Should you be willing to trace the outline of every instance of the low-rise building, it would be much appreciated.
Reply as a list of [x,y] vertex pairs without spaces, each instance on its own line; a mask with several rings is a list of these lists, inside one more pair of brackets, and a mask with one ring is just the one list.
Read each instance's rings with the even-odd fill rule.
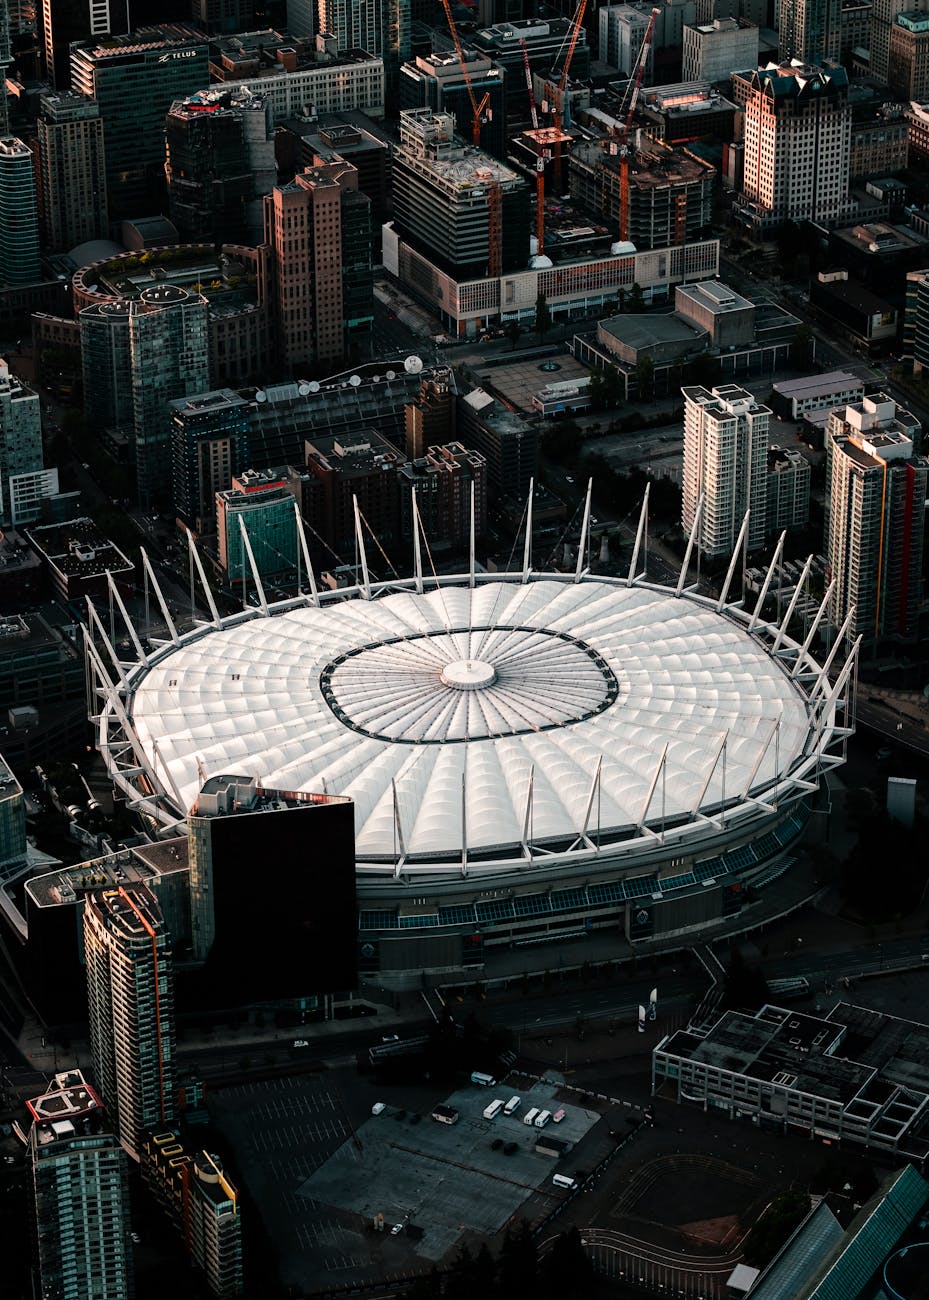
[[859,376],[846,371],[832,371],[787,381],[780,381],[773,385],[771,404],[776,415],[783,419],[798,421],[807,411],[828,410],[846,403],[859,401],[864,395],[864,382]]
[[665,1036],[654,1049],[652,1060],[652,1094],[699,1106],[704,1110],[734,1118],[755,1119],[761,1129],[780,1134],[802,1135],[897,1155],[923,1165],[929,1155],[926,1114],[929,1103],[929,1076],[924,1065],[929,1056],[929,1026],[841,1002],[820,1017],[765,1004],[755,1015],[728,1010],[705,1033],[689,1027]]
[[109,573],[118,585],[128,584],[135,567],[112,541],[105,537],[90,518],[84,517],[66,523],[32,527],[24,535],[42,559],[55,594],[64,601],[82,601],[84,596],[107,598]]
[[700,80],[642,88],[636,117],[651,135],[669,145],[683,144],[707,137],[725,142],[734,139],[737,105],[714,90],[708,81]]
[[841,328],[852,342],[871,352],[890,345],[897,338],[899,311],[897,306],[850,277],[847,271],[843,270],[819,272],[810,285],[810,300],[823,312],[832,318]]

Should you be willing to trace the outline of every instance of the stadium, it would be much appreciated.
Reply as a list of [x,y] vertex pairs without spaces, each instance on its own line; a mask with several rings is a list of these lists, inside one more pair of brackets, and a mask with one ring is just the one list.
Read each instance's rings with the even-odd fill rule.
[[[632,940],[698,928],[740,910],[746,899],[786,870],[824,772],[842,761],[846,730],[844,694],[855,652],[828,674],[840,642],[821,666],[809,654],[815,622],[803,646],[786,635],[791,609],[779,627],[736,605],[645,581],[531,571],[482,573],[361,584],[352,590],[302,596],[214,619],[145,652],[113,683],[87,638],[101,693],[98,743],[114,782],[161,833],[176,833],[206,777],[229,771],[252,773],[267,788],[348,794],[354,801],[362,969],[383,971],[454,970],[481,961],[488,945],[530,945],[607,928]],[[324,864],[309,863],[314,881],[324,880]]]

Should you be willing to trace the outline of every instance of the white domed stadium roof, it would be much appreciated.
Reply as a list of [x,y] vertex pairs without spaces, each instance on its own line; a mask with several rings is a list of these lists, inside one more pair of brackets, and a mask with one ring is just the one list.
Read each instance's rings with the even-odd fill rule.
[[[206,775],[232,771],[253,773],[266,788],[330,792],[355,799],[358,866],[394,863],[401,836],[407,871],[449,869],[464,851],[501,864],[519,858],[530,802],[533,840],[565,853],[596,822],[598,845],[627,835],[642,822],[685,820],[771,787],[806,759],[811,728],[810,705],[803,690],[747,627],[703,601],[659,589],[588,578],[580,582],[544,577],[527,582],[482,581],[475,587],[445,585],[418,595],[413,586],[376,597],[272,610],[271,616],[240,619],[167,648],[134,675],[129,711],[138,741],[187,813]],[[661,781],[653,784],[664,753]]]

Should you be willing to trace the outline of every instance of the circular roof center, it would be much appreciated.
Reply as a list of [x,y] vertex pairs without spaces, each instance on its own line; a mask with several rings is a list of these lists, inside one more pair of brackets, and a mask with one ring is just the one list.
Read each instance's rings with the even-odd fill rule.
[[494,684],[498,675],[492,664],[476,660],[459,660],[445,665],[440,674],[440,679],[445,685],[455,689],[469,691],[485,688]]
[[610,706],[620,695],[619,682],[601,655],[580,639],[559,631],[499,623],[393,638],[358,646],[331,661],[319,675],[323,698],[340,721],[356,731],[380,739],[409,744],[444,744],[542,731],[591,718]]

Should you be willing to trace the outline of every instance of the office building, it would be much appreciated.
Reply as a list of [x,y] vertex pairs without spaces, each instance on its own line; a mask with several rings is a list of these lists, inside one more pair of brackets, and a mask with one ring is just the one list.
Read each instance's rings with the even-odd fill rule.
[[[455,120],[457,134],[468,141],[473,141],[473,117],[472,94],[480,105],[487,95],[487,104],[482,114],[479,147],[500,159],[505,159],[507,144],[507,118],[506,73],[486,55],[471,51],[465,51],[465,69],[456,53],[443,52],[418,57],[404,64],[400,70],[399,105],[401,110],[428,108],[434,112],[451,114]],[[465,78],[465,70],[470,85],[470,92]]]
[[123,445],[135,468],[137,496],[145,503],[169,498],[171,490],[170,401],[207,390],[209,383],[208,327],[208,301],[203,295],[172,284],[143,289],[136,298],[97,303],[79,312],[86,413],[115,445]]
[[683,32],[682,78],[684,82],[703,80],[710,83],[727,82],[733,69],[752,68],[758,66],[759,44],[759,28],[752,23],[735,17],[717,18],[709,24],[684,25]]
[[334,554],[349,563],[355,554],[355,500],[368,527],[388,551],[401,539],[400,495],[401,489],[398,471],[405,458],[400,451],[373,427],[345,436],[310,436],[305,445],[306,478],[301,487],[301,511],[314,531],[330,550],[324,561],[330,565]]
[[871,8],[869,52],[870,56],[869,71],[877,80],[886,83],[888,79],[891,36],[893,29],[901,15],[915,16],[929,13],[929,0],[873,0]]
[[[727,144],[735,138],[734,126],[737,110],[736,105],[713,90],[707,81],[698,81],[643,88],[640,93],[637,117],[652,137],[670,146],[710,138]],[[613,100],[613,113],[621,117],[621,103]]]
[[199,534],[212,535],[216,528],[216,494],[230,488],[234,477],[247,468],[249,463],[249,434],[248,403],[231,389],[225,389],[169,403],[171,428],[173,506],[177,517]]
[[[921,1166],[929,1155],[923,1115],[929,1100],[929,1078],[925,1070],[925,1054],[929,1049],[929,1026],[838,1001],[830,1012],[815,1016],[766,1004],[756,1014],[728,1010],[704,1033],[689,1027],[665,1036],[654,1049],[652,1059],[652,1093],[682,1103],[693,1104],[714,1115],[755,1119],[761,1130],[780,1135],[792,1134],[906,1158]],[[815,1294],[857,1294],[843,1289]],[[796,1294],[790,1283],[782,1294]]]
[[[526,99],[524,58],[528,56],[531,71],[547,74],[555,70],[560,78],[564,58],[574,30],[573,20],[567,18],[521,18],[514,21],[498,21],[493,25],[479,29],[467,37],[467,48],[490,60],[505,72],[508,112],[528,121],[528,108]],[[571,65],[571,75],[577,79],[589,76],[591,58],[586,29],[582,26],[578,32]]]
[[887,82],[894,97],[900,101],[922,103],[929,99],[929,12],[923,13],[900,13],[890,28],[888,51]]
[[[354,804],[348,797],[264,789],[248,776],[223,775],[207,779],[188,814],[193,951],[195,959],[205,962],[205,973],[222,1000],[224,1006],[352,989],[357,980],[357,920],[355,908]],[[269,862],[281,865],[291,886],[287,907],[276,912],[273,926],[255,926],[255,871]]]
[[847,64],[859,51],[869,49],[871,37],[872,0],[842,0],[839,16],[839,60]]
[[98,106],[94,101],[64,90],[54,95],[43,95],[40,100],[36,152],[38,175],[39,220],[44,247],[56,251],[67,250],[87,241],[106,238],[108,231],[108,218],[103,125]]
[[253,574],[247,549],[242,537],[242,528],[244,524],[255,565],[262,580],[294,583],[297,570],[297,528],[293,497],[287,489],[287,469],[276,470],[248,470],[233,478],[231,489],[216,492],[215,501],[219,564],[232,590],[253,587]]
[[411,491],[415,488],[418,516],[430,549],[466,551],[469,545],[471,530],[471,504],[473,495],[475,537],[483,537],[486,531],[487,515],[487,463],[483,455],[455,441],[442,446],[429,446],[423,455],[402,465],[399,470],[401,489],[400,500],[405,540],[413,537],[414,527]]
[[270,99],[234,84],[204,90],[172,104],[165,121],[166,158],[165,169],[171,218],[182,241],[209,242],[215,245],[260,243],[262,236],[262,198],[272,190],[277,178]]
[[22,873],[26,866],[27,847],[25,813],[22,788],[4,759],[0,754],[0,882],[5,883]]
[[696,540],[700,553],[710,558],[731,556],[747,509],[751,512],[746,544],[751,551],[763,545],[766,531],[766,476],[770,409],[757,403],[750,393],[734,384],[708,390],[699,386],[682,388],[685,403],[682,493],[682,529],[689,535],[694,525],[699,500],[704,499]]
[[154,894],[142,884],[128,884],[89,893],[84,902],[83,927],[91,1050],[96,1080],[119,1140],[130,1155],[138,1161],[143,1131],[172,1122],[176,1067],[172,939]]
[[343,0],[319,0],[318,11],[319,30],[335,41],[338,50],[359,50],[381,58],[384,64],[387,102],[392,106],[395,102],[401,65],[411,57],[411,25],[410,0],[358,0],[351,4],[345,4]]
[[370,331],[373,318],[373,278],[370,200],[358,190],[358,173],[351,164],[340,161],[308,168],[287,185],[276,186],[264,199],[265,242],[274,249],[280,362],[290,371],[335,365],[353,353]]
[[459,396],[456,408],[456,428],[458,441],[465,446],[478,450],[487,462],[487,478],[498,494],[524,500],[529,490],[530,481],[537,473],[539,450],[538,426],[528,424],[522,417],[511,411],[485,390],[478,388]]
[[[779,58],[786,64],[795,59],[804,64],[821,66],[827,61],[838,61],[840,52],[841,30],[840,22],[841,0],[778,0],[777,13]],[[748,63],[733,67],[749,67]]]
[[525,268],[529,251],[529,188],[524,178],[489,155],[466,144],[455,133],[454,119],[448,114],[422,109],[400,113],[401,145],[394,158],[394,224],[400,236],[408,238],[451,275],[462,278],[504,273]]
[[[600,59],[628,78],[636,65],[654,7],[643,0],[634,2],[608,5],[599,9]],[[680,77],[685,25],[693,25],[697,20],[695,0],[667,0],[658,7],[644,73],[644,84],[650,85],[657,79]]]
[[[247,30],[254,24],[256,7],[255,0],[192,0],[189,10],[189,15],[194,25],[203,31],[213,35]],[[290,14],[290,5],[288,5],[288,18]]]
[[35,6],[35,16],[38,21],[38,33],[44,59],[46,80],[58,91],[67,91],[70,85],[70,47],[73,42],[86,41],[95,36],[101,37],[126,31],[127,10],[114,0],[40,0]]
[[187,1151],[178,1130],[168,1129],[147,1134],[143,1140],[142,1173],[145,1185],[182,1235],[192,1264],[203,1273],[211,1295],[222,1298],[240,1296],[243,1288],[241,1226],[241,1212],[238,1193],[226,1174],[218,1157],[201,1150],[192,1155]]
[[320,119],[292,119],[280,124],[275,136],[275,146],[281,179],[322,163],[346,162],[355,167],[358,173],[358,190],[371,200],[375,263],[380,259],[381,228],[392,212],[392,147],[387,137],[374,131],[374,122],[361,113],[348,113],[341,115],[329,114]]
[[[11,47],[11,16],[9,3],[5,0],[0,6],[0,84],[5,85],[7,71],[13,59]],[[9,119],[7,95],[5,91],[0,97],[0,138],[6,137],[9,133]],[[18,33],[19,21],[15,25]]]
[[165,143],[165,117],[172,104],[209,84],[208,43],[201,33],[183,24],[164,24],[96,43],[91,40],[71,47],[71,89],[97,102],[103,123],[109,209],[111,218],[131,218],[160,207],[164,183]]
[[[711,224],[716,178],[716,169],[691,153],[654,144],[646,138],[641,147],[630,150],[628,161],[628,240],[640,251],[694,242]],[[614,232],[620,228],[621,178],[621,159],[597,142],[583,142],[573,148],[568,160],[568,173],[571,196],[577,203],[602,217]]]
[[28,1150],[35,1229],[38,1295],[59,1300],[131,1300],[134,1290],[127,1160],[123,1149],[109,1127],[99,1098],[77,1069],[56,1076],[49,1092],[27,1103],[34,1120],[29,1132]]
[[383,118],[385,109],[384,59],[359,47],[341,46],[334,37],[322,33],[312,40],[293,39],[269,29],[228,36],[211,43],[211,81],[216,82],[235,82],[269,98],[275,124],[302,115],[306,106],[312,105],[319,114],[361,111],[374,118]]
[[743,188],[733,213],[756,234],[762,235],[787,221],[811,220],[826,225],[837,225],[849,212],[850,139],[852,112],[848,99],[848,76],[844,69],[770,65],[747,76],[748,96],[745,104]]
[[34,169],[34,156],[26,144],[14,137],[6,136],[0,139],[0,286],[12,287],[37,283],[40,279],[39,230]]
[[910,135],[908,118],[901,105],[885,104],[877,108],[869,118],[853,120],[850,150],[850,178],[852,182],[892,176],[906,168]]
[[439,445],[451,439],[455,426],[455,387],[453,374],[449,371],[426,375],[422,380],[417,396],[404,406],[405,434],[405,446],[407,457],[412,460],[422,457],[430,446]]
[[10,477],[43,470],[41,409],[39,396],[12,374],[6,360],[0,358],[0,485],[5,484]]
[[906,283],[906,300],[902,338],[901,358],[912,363],[914,374],[919,375],[929,364],[929,269],[908,272]]
[[772,446],[767,453],[766,529],[769,535],[778,535],[786,528],[804,527],[809,521],[810,480],[810,462],[797,448],[783,448]]
[[826,433],[828,506],[825,521],[825,551],[834,586],[829,609],[832,622],[839,627],[854,606],[849,633],[873,645],[885,639],[911,640],[918,635],[921,603],[928,460],[916,453],[921,428],[911,415],[882,393],[832,411]]

